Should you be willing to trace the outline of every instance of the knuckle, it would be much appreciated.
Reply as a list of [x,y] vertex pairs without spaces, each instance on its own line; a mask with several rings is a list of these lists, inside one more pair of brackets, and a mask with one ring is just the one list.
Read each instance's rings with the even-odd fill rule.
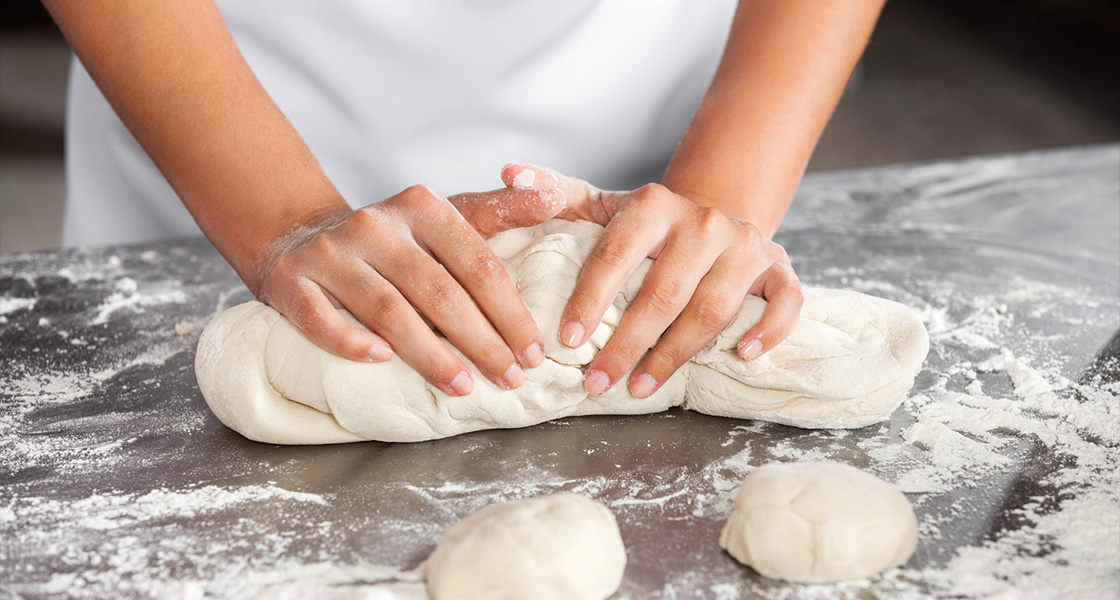
[[680,347],[675,345],[660,344],[649,352],[641,368],[647,372],[658,381],[663,382],[667,380],[686,359],[682,357],[683,351]]
[[657,197],[663,197],[668,195],[672,195],[672,193],[668,188],[661,184],[655,182],[651,182],[644,185],[639,188],[639,191],[643,194],[647,195],[652,198]]
[[702,206],[698,207],[698,227],[701,234],[706,237],[715,235],[722,232],[726,234],[727,228],[730,221],[722,211],[714,207]]
[[359,232],[366,232],[375,231],[379,229],[381,225],[381,217],[368,207],[356,210],[345,220],[344,227],[348,230],[356,230]]
[[628,328],[624,331],[617,331],[609,340],[609,348],[605,348],[595,359],[605,371],[615,376],[625,373],[652,346],[652,340],[645,341],[632,328]]
[[425,201],[430,201],[436,198],[436,194],[432,189],[425,185],[421,184],[415,184],[408,187],[400,193],[401,195],[411,200],[424,202]]
[[440,208],[447,204],[444,198],[425,185],[417,184],[408,187],[397,196],[406,208],[415,211],[419,211],[423,214],[428,215],[436,214]]
[[425,286],[423,292],[424,303],[432,316],[447,317],[453,316],[459,313],[463,305],[462,299],[458,293],[457,285],[441,277],[437,277]]
[[339,253],[339,243],[334,236],[326,232],[316,236],[308,242],[306,247],[308,252],[319,258],[320,261],[326,260],[327,261],[333,260]]
[[600,243],[595,247],[590,256],[589,260],[594,260],[614,269],[622,268],[626,266],[627,260],[627,248],[626,241],[616,236],[609,238],[605,236],[600,239]]
[[320,311],[319,306],[305,289],[299,289],[288,297],[284,303],[283,312],[293,324],[304,333],[313,335],[322,328],[324,318]]
[[663,185],[656,183],[649,183],[640,187],[632,192],[632,198],[634,202],[645,204],[659,203],[664,202],[673,195],[671,191]]
[[706,333],[717,333],[723,330],[733,318],[737,308],[728,296],[720,294],[716,294],[703,299],[697,306],[693,317],[697,327]]
[[764,238],[759,230],[753,226],[745,224],[741,229],[741,234],[744,246],[751,248],[757,248],[763,244]]
[[468,271],[478,280],[482,282],[493,282],[501,279],[506,275],[506,271],[503,265],[493,253],[489,251],[482,251],[471,258],[468,264]]
[[773,252],[776,258],[776,263],[782,267],[783,272],[789,276],[794,276],[788,253],[781,245],[776,244],[772,244],[773,248]]
[[802,293],[800,281],[797,276],[792,267],[788,262],[776,261],[768,267],[769,274],[776,278],[785,292],[792,294],[795,292],[799,295]]
[[790,303],[795,305],[800,309],[804,304],[805,299],[803,291],[798,281],[794,280],[787,293]]
[[402,299],[393,294],[383,293],[376,293],[369,298],[371,319],[378,329],[387,332],[399,332],[407,328],[416,318],[415,309]]
[[650,291],[648,306],[656,313],[667,316],[676,316],[684,303],[686,294],[684,284],[677,278],[667,278],[657,282]]

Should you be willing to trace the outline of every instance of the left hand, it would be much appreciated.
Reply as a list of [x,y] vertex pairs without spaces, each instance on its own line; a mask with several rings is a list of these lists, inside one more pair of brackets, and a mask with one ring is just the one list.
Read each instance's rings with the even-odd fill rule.
[[[639,399],[651,395],[685,362],[697,353],[730,324],[749,293],[769,301],[761,320],[747,331],[738,344],[739,355],[748,361],[768,351],[786,338],[797,322],[803,301],[801,287],[784,249],[764,236],[756,227],[710,207],[700,206],[658,184],[650,184],[631,192],[602,191],[580,180],[554,173],[567,203],[561,218],[595,220],[606,227],[584,266],[560,322],[560,340],[570,348],[585,344],[633,270],[647,256],[655,261],[642,284],[639,295],[624,314],[611,339],[587,366],[583,385],[590,394],[599,395],[611,388],[636,364],[626,386]],[[502,177],[510,185],[518,170],[506,168]]]

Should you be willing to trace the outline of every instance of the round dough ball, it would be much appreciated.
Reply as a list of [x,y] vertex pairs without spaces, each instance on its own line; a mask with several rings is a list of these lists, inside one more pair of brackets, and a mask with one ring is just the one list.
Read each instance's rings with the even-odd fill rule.
[[833,463],[766,464],[750,474],[743,481],[732,512],[720,536],[720,545],[737,560],[767,577],[802,582],[829,582],[867,577],[907,562],[917,546],[917,519],[907,498],[890,484],[851,466]]
[[498,504],[485,507],[450,527],[429,558],[426,567],[427,589],[433,600],[475,599],[602,600],[613,594],[621,582],[626,562],[625,550],[614,515],[600,502],[571,493],[559,493],[517,502]]

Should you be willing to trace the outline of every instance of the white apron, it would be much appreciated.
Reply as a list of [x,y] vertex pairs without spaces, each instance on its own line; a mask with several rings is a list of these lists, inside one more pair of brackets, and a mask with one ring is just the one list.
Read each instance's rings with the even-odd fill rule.
[[[445,195],[500,187],[499,170],[507,162],[530,162],[548,166],[606,188],[627,189],[658,179],[716,68],[734,10],[734,0],[411,0],[406,2],[266,0],[226,0],[218,3],[241,51],[263,85],[318,158],[328,177],[353,207],[365,206],[420,182]],[[67,122],[67,196],[63,240],[66,246],[139,242],[201,233],[166,181],[113,112],[81,65],[74,59],[70,80]]]

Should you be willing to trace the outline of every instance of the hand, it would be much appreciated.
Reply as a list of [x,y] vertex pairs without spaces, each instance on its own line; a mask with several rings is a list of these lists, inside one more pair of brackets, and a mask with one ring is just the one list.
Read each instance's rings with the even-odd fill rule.
[[[427,380],[451,396],[470,394],[474,381],[466,364],[440,342],[424,320],[425,316],[491,381],[503,388],[517,388],[525,379],[523,368],[537,367],[544,359],[538,328],[502,265],[479,233],[492,235],[508,228],[534,225],[555,216],[564,205],[557,189],[510,187],[489,192],[457,195],[446,199],[422,186],[413,186],[392,197],[357,210],[331,213],[288,237],[263,276],[260,297],[282,313],[315,344],[339,356],[353,360],[378,362],[388,360],[394,351]],[[370,330],[353,327],[336,311],[343,306]]]
[[587,392],[598,395],[607,391],[637,363],[627,383],[629,391],[638,398],[651,395],[674,372],[732,322],[748,293],[769,301],[761,320],[744,334],[737,347],[743,360],[751,360],[773,348],[788,336],[797,320],[803,301],[800,285],[783,248],[766,238],[751,224],[726,216],[717,209],[697,205],[658,184],[651,184],[629,193],[601,191],[582,181],[555,174],[567,203],[560,217],[595,220],[606,227],[581,272],[560,322],[560,340],[571,348],[585,343],[633,270],[646,257],[655,259],[634,302],[627,310],[609,341],[587,366],[584,383]]

